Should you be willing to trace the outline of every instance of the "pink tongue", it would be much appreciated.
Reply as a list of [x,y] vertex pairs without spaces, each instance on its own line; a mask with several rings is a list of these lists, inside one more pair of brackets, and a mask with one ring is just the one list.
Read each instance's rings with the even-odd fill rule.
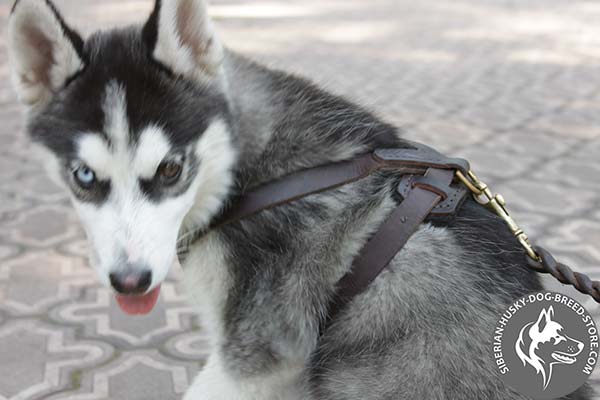
[[148,293],[143,295],[135,295],[127,296],[119,294],[115,295],[117,302],[122,310],[129,315],[145,315],[151,312],[157,302],[160,291],[160,285]]

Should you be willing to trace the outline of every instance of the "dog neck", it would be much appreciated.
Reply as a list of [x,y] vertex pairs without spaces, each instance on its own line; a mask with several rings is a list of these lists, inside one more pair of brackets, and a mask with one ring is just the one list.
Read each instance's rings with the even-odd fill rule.
[[235,173],[238,188],[251,188],[299,170],[343,160],[383,147],[406,147],[398,137],[396,128],[382,121],[367,111],[346,101],[342,98],[326,93],[307,81],[257,64],[233,52],[226,52],[225,63],[228,96],[230,100],[238,154],[238,161]]

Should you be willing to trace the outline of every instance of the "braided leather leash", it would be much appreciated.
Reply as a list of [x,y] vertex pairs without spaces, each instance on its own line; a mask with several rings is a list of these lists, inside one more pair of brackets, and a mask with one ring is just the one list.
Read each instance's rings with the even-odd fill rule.
[[539,273],[551,274],[554,277],[561,283],[571,285],[581,293],[591,296],[596,302],[600,303],[600,281],[593,281],[587,275],[574,271],[568,266],[559,262],[552,256],[550,252],[539,246],[532,246],[528,237],[511,216],[508,212],[504,198],[498,194],[494,194],[485,183],[478,179],[476,175],[470,171],[465,176],[461,171],[457,171],[456,176],[468,187],[476,201],[491,210],[497,215],[504,220],[511,231],[519,241],[525,250],[527,255],[527,265],[532,269]]
[[537,260],[527,257],[529,267],[538,272],[550,274],[563,284],[572,285],[580,292],[591,296],[596,302],[600,303],[600,282],[591,280],[587,275],[574,271],[568,266],[557,261],[548,251],[541,247],[535,245],[534,250],[539,255],[539,260]]

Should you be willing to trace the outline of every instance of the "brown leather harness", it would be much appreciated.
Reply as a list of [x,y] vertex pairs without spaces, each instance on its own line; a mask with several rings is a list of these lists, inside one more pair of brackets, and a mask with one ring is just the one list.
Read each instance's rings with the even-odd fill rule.
[[[468,176],[470,172],[469,164],[465,159],[447,157],[433,149],[422,144],[407,142],[410,148],[380,149],[352,160],[325,165],[296,172],[241,195],[210,227],[214,228],[247,218],[258,213],[308,196],[337,188],[364,178],[378,171],[391,170],[403,177],[398,190],[403,199],[378,230],[363,247],[353,262],[352,269],[338,282],[335,302],[331,306],[330,319],[348,302],[366,289],[385,268],[427,218],[437,216],[448,217],[457,213],[470,191],[456,176]],[[560,282],[570,284],[600,302],[600,282],[590,280],[587,276],[574,272],[564,264],[557,263],[547,251],[541,248],[534,248],[543,256],[538,260],[528,260],[529,266],[538,272],[553,274]],[[197,234],[191,241],[201,235]]]

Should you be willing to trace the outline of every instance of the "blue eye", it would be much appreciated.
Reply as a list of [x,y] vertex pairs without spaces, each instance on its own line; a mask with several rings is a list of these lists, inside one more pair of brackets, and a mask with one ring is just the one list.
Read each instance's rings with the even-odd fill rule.
[[84,188],[88,188],[92,186],[96,179],[95,172],[86,166],[81,166],[74,170],[74,177],[78,184]]

